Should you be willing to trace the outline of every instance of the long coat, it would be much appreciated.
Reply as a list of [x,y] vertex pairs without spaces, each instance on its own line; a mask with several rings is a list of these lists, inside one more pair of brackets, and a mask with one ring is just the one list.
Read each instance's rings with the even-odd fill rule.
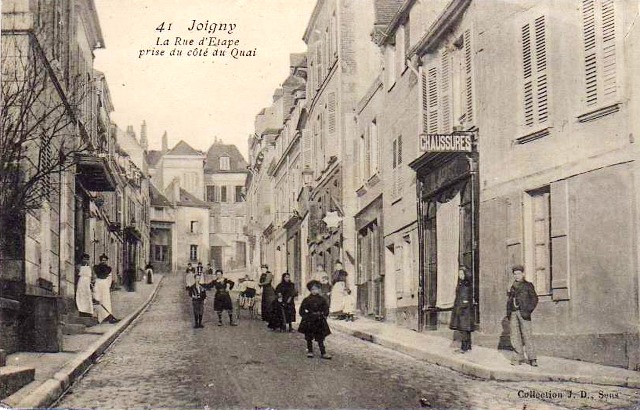
[[275,294],[282,294],[285,311],[285,319],[286,323],[291,323],[296,321],[296,315],[295,308],[294,299],[298,294],[297,290],[294,283],[290,282],[289,283],[281,282],[275,289]]
[[329,314],[329,306],[327,303],[325,298],[319,295],[315,295],[311,294],[302,301],[299,311],[301,318],[301,322],[298,328],[298,331],[305,334],[305,338],[313,338],[317,340],[322,340],[331,333],[326,318]]
[[450,323],[450,329],[462,331],[475,331],[474,322],[474,313],[472,291],[471,283],[467,280],[463,280],[458,282],[456,289],[456,295]]
[[272,285],[273,275],[269,272],[260,275],[259,284],[262,288],[262,299],[261,304],[262,320],[267,321],[269,320],[269,316],[272,303],[276,299],[276,295],[274,289]]

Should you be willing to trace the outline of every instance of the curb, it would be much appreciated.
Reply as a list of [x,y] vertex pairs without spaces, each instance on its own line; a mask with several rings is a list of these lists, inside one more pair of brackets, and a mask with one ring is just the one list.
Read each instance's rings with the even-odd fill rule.
[[492,368],[471,362],[432,352],[422,348],[410,346],[396,341],[388,337],[376,335],[370,332],[352,329],[340,323],[330,322],[330,327],[344,334],[364,340],[410,356],[416,359],[448,368],[468,376],[488,380],[522,382],[526,381],[543,382],[572,382],[576,383],[635,388],[640,387],[640,378],[615,377],[591,375],[575,375],[551,373],[541,373],[518,372]]
[[[97,340],[75,358],[70,361],[51,378],[45,381],[26,397],[21,400],[14,408],[22,409],[47,408],[58,400],[61,395],[86,371],[131,324],[150,304],[156,296],[164,279],[163,275],[154,290],[144,303],[132,313],[123,319],[110,331],[104,334],[101,338]],[[6,402],[10,397],[5,399]]]

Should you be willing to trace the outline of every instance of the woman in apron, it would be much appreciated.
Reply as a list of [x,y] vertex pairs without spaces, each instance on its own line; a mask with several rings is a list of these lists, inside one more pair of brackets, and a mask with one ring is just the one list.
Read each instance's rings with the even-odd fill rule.
[[76,305],[79,312],[80,316],[92,317],[94,313],[92,298],[92,290],[94,278],[92,268],[89,263],[90,256],[86,253],[82,255],[80,266],[78,268],[78,280],[76,294]]

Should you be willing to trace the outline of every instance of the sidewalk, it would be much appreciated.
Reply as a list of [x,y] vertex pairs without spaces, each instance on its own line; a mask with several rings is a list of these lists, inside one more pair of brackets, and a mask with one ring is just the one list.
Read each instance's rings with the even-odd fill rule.
[[391,324],[360,318],[353,322],[347,322],[339,320],[328,320],[331,329],[372,342],[422,360],[452,369],[464,374],[484,379],[507,381],[558,381],[640,388],[640,373],[621,368],[600,365],[592,363],[545,356],[538,357],[538,368],[527,365],[511,366],[509,352],[474,345],[472,350],[464,354],[454,353],[450,340],[443,337],[417,332]]
[[72,335],[65,335],[63,345],[64,351],[57,353],[18,352],[7,357],[7,365],[28,367],[35,368],[35,380],[2,401],[10,406],[17,408],[45,408],[53,404],[64,391],[96,361],[99,357],[150,303],[159,289],[163,276],[156,274],[154,278],[154,284],[147,284],[143,282],[136,282],[136,292],[128,292],[123,289],[111,293],[112,297],[113,314],[122,320],[115,324],[104,323],[88,328],[84,334]]

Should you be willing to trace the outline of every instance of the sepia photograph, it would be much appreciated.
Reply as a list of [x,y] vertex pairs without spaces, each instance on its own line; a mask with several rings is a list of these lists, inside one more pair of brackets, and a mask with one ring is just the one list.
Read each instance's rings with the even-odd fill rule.
[[640,139],[640,40],[640,0],[0,0],[0,409],[480,409],[493,410],[640,409]]

